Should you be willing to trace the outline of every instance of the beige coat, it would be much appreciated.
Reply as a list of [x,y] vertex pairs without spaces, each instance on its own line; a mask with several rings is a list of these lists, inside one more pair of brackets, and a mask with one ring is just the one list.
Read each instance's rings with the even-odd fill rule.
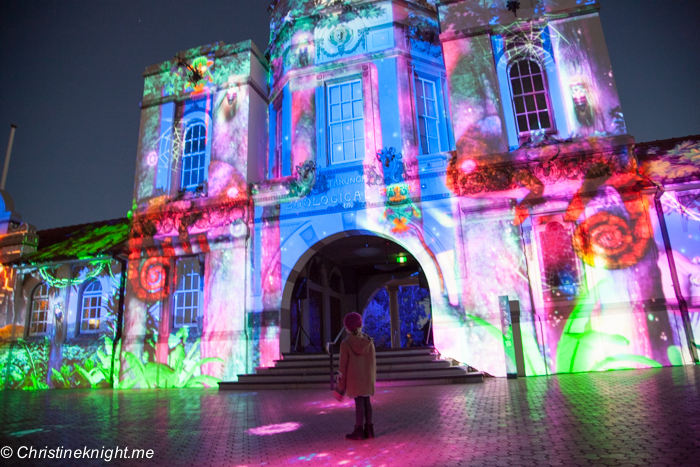
[[338,390],[345,391],[347,396],[352,398],[362,396],[374,395],[375,391],[376,373],[376,362],[375,347],[372,339],[365,334],[361,333],[357,335],[351,334],[341,343],[340,350],[340,371],[342,375],[339,379]]

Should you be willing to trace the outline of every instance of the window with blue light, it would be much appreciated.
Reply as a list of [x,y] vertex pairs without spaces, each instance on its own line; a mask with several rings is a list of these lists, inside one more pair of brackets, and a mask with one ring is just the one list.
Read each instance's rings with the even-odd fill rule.
[[516,123],[519,135],[523,136],[538,131],[546,131],[554,129],[553,120],[550,115],[545,78],[540,65],[535,61],[528,59],[523,59],[512,64],[509,73],[509,78]]
[[30,325],[29,336],[39,336],[48,334],[49,325],[51,321],[51,316],[49,310],[49,288],[47,284],[43,283],[34,288],[31,298],[31,304]]
[[99,281],[93,280],[87,284],[82,293],[80,304],[81,304],[80,315],[80,333],[90,333],[99,332],[101,320],[102,296],[102,287]]
[[187,191],[192,191],[196,190],[203,185],[205,179],[206,161],[207,129],[203,122],[197,120],[187,126],[183,143],[183,153],[181,165],[181,189]]
[[329,85],[327,89],[327,101],[329,134],[330,160],[331,164],[335,164],[363,160],[365,156],[363,102],[362,83],[358,80]]
[[193,327],[198,325],[198,319],[200,314],[202,293],[202,280],[200,264],[198,258],[185,258],[177,261],[177,286],[173,298],[174,327]]

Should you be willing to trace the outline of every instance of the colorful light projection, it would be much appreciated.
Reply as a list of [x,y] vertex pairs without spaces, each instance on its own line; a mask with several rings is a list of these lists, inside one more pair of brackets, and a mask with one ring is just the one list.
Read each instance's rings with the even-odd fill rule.
[[[56,270],[44,297],[33,296],[38,307],[46,308],[46,333],[35,336],[26,334],[25,326],[6,326],[7,340],[0,339],[0,370],[7,376],[2,389],[17,389],[30,390],[54,388],[111,388],[116,376],[113,370],[114,340],[117,322],[121,273],[107,272],[118,270],[119,265],[115,263],[99,267],[87,263],[80,267],[74,267],[73,275],[65,265]],[[86,319],[85,300],[91,305],[90,300],[80,295],[83,285],[88,282],[100,284],[98,288],[102,293],[94,298],[94,305],[100,304],[96,320],[91,321],[92,328],[83,329],[80,324]],[[24,277],[25,285],[24,293],[28,294],[36,290],[34,286],[42,281],[42,275],[35,270],[32,274]],[[34,308],[24,311],[30,314]],[[72,323],[77,323],[74,329]]]
[[284,423],[265,425],[247,430],[248,433],[259,436],[268,436],[295,431],[301,427],[301,424],[296,422],[288,422]]
[[168,296],[170,292],[169,285],[167,281],[167,270],[170,266],[170,260],[160,257],[155,257],[144,260],[140,267],[138,261],[130,261],[127,276],[132,288],[139,299],[148,302],[154,302],[162,300]]
[[[689,163],[698,143],[689,140],[664,151],[658,148],[644,148],[636,153],[642,156],[639,173],[636,157],[628,150],[578,161],[574,170],[574,159],[545,156],[544,161],[515,164],[512,168],[494,168],[484,161],[475,169],[470,159],[454,160],[451,164],[455,189],[464,196],[495,200],[526,191],[514,181],[519,173],[535,179],[542,188],[522,215],[517,204],[513,224],[523,224],[523,243],[529,262],[528,280],[535,295],[535,307],[524,337],[524,348],[530,372],[568,372],[683,364],[690,361],[681,315],[675,305],[676,299],[656,216],[647,196],[640,192],[645,186],[655,190],[652,176],[669,183],[685,180],[696,169]],[[677,193],[662,196],[662,205],[671,213],[681,214],[675,218],[665,213],[672,237],[679,241],[678,224],[700,219],[696,210],[680,202]],[[684,253],[674,251],[685,292],[692,296],[692,281],[697,273],[686,249]],[[489,322],[476,314],[467,317],[495,338],[499,331]],[[560,205],[561,217],[541,217],[540,206],[549,209]],[[675,172],[659,173],[658,167],[670,167],[675,163],[689,166]],[[691,306],[690,318],[694,328],[698,318]],[[568,193],[568,206],[561,203],[563,193]],[[524,235],[534,227],[539,236]],[[552,248],[557,248],[563,252],[558,257]],[[691,191],[684,199],[694,199]],[[545,164],[550,164],[548,172],[543,171]]]
[[[690,361],[669,267],[650,195],[658,184],[685,183],[700,176],[700,145],[695,139],[669,148],[636,148],[623,138],[624,121],[596,14],[573,18],[549,14],[548,24],[528,25],[530,18],[541,14],[540,6],[518,10],[519,22],[501,27],[499,37],[450,35],[454,31],[503,22],[504,2],[451,2],[441,6],[442,50],[430,2],[421,2],[421,13],[406,10],[404,18],[386,4],[313,0],[291,0],[277,4],[272,10],[269,84],[286,102],[290,146],[289,177],[263,182],[266,115],[265,65],[250,44],[208,46],[186,52],[189,69],[171,61],[148,69],[145,85],[129,255],[127,306],[122,340],[113,333],[101,337],[91,351],[92,359],[60,360],[56,337],[25,343],[23,362],[10,369],[14,387],[60,386],[169,387],[210,386],[278,358],[281,345],[279,314],[290,269],[310,248],[332,235],[364,229],[397,240],[425,265],[433,302],[435,343],[442,353],[495,375],[505,375],[503,334],[498,317],[498,296],[519,301],[525,366],[527,375],[679,364]],[[324,159],[322,87],[316,74],[288,79],[285,90],[275,88],[290,70],[368,52],[377,34],[405,19],[406,42],[401,47],[430,64],[424,69],[441,76],[443,55],[449,110],[456,151],[450,154],[418,155],[411,78],[397,75],[396,69],[419,70],[404,61],[370,56],[368,63],[323,70],[323,80],[338,80],[350,73],[361,76],[364,158],[335,166]],[[661,199],[666,221],[673,229],[671,249],[683,293],[687,294],[693,330],[700,328],[700,237],[691,231],[700,220],[700,203],[692,191],[665,194]],[[529,57],[541,64],[554,128],[520,135],[507,108],[510,102],[507,69],[511,61]],[[183,155],[183,105],[162,102],[172,99],[191,104],[198,99],[206,101],[209,160],[207,183],[195,192],[179,192],[174,184]],[[174,328],[172,311],[179,260],[196,260],[201,278],[201,313],[192,327]],[[260,427],[250,434],[265,436],[299,429],[291,423]],[[71,311],[57,308],[50,302],[55,321],[64,323]],[[51,292],[56,297],[78,286],[74,282]],[[375,54],[395,46],[393,33]],[[57,270],[53,286],[66,280]]]

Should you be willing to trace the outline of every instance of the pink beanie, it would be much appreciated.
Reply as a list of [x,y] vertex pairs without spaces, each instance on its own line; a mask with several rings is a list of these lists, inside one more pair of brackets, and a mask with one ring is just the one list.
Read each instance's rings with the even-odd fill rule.
[[344,321],[344,326],[351,332],[362,327],[362,317],[359,313],[351,312],[345,316]]

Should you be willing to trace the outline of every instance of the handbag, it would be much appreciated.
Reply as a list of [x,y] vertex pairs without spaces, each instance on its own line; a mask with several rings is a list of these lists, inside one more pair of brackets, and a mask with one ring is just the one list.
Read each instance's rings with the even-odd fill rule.
[[345,395],[345,391],[340,391],[338,388],[338,380],[340,376],[340,372],[338,371],[337,370],[334,376],[335,383],[332,392],[333,397],[339,402],[343,402]]
[[336,387],[332,392],[333,397],[339,402],[341,402],[344,400],[345,394],[346,393],[339,391]]

